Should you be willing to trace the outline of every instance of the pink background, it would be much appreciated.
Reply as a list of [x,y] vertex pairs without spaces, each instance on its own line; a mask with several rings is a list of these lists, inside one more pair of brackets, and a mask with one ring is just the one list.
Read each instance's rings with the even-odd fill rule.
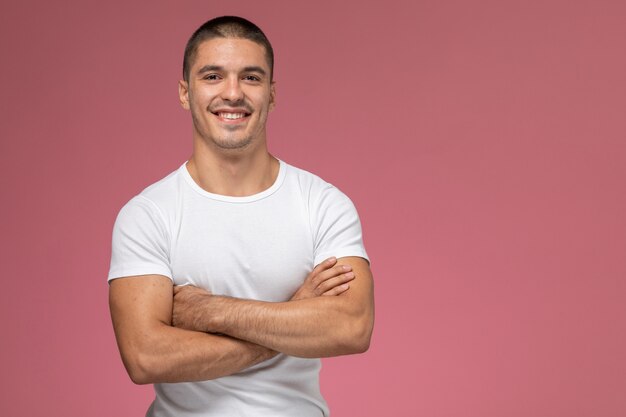
[[278,105],[270,120],[270,149],[280,158],[318,174],[343,189],[359,207],[376,281],[377,321],[371,349],[366,355],[325,360],[322,387],[335,417],[402,416],[626,416],[626,7],[624,1],[330,1],[302,2],[220,1],[74,1],[5,2],[0,6],[1,84],[1,215],[3,279],[0,408],[1,416],[142,416],[153,396],[151,387],[133,385],[125,373],[117,352],[108,311],[106,278],[113,221],[120,207],[141,189],[178,167],[190,155],[191,119],[177,104],[177,88],[184,45],[191,32],[208,17],[237,13],[258,23],[275,44]]

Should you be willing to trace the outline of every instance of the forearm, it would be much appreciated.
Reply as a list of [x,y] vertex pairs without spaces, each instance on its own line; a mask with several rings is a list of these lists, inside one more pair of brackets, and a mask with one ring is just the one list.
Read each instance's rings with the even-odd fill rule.
[[317,266],[306,278],[303,284],[288,302],[276,303],[217,296],[197,287],[185,286],[175,288],[172,321],[176,327],[206,332],[225,334],[294,356],[305,357],[322,357],[364,352],[368,348],[373,326],[374,315],[373,282],[368,263],[363,258],[345,258],[340,262],[334,258],[330,258]]
[[335,297],[321,297],[281,303],[272,303],[213,296],[211,302],[206,305],[205,316],[207,330],[221,333],[252,342],[293,356],[306,357],[324,357],[363,352],[368,349],[373,323],[373,313],[368,305],[355,305],[346,299],[352,295],[348,293]]
[[227,336],[210,334],[175,328],[165,324],[160,324],[151,329],[150,336],[146,336],[140,341],[135,341],[133,346],[120,346],[124,363],[133,382],[140,384],[167,382],[187,382],[213,379],[234,374],[242,370],[275,356],[276,352],[262,346]]

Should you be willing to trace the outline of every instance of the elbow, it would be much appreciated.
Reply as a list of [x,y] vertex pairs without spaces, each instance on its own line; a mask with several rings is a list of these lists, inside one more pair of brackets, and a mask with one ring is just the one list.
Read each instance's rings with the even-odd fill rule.
[[134,384],[139,385],[151,384],[165,382],[172,370],[172,366],[166,359],[160,349],[158,339],[161,335],[158,328],[151,329],[152,335],[146,336],[142,334],[140,337],[130,337],[118,338],[118,345],[122,361],[129,377]]
[[366,323],[357,335],[355,339],[356,339],[355,348],[355,353],[364,353],[369,350],[373,328],[373,323]]
[[137,385],[144,385],[153,383],[153,380],[150,378],[149,374],[140,369],[130,368],[132,369],[127,369],[128,373],[129,376],[132,382]]
[[132,382],[137,385],[146,385],[151,383],[149,379],[146,375],[135,372],[128,371],[129,375],[129,376]]
[[140,354],[135,354],[130,357],[123,357],[123,363],[132,382],[137,385],[144,385],[159,382],[159,379],[154,366],[146,355]]
[[353,353],[356,354],[364,353],[368,351],[370,346],[370,338],[365,338],[358,340],[354,347],[354,349]]
[[367,318],[362,318],[350,324],[350,330],[345,333],[350,336],[345,342],[346,354],[358,354],[363,353],[369,350],[373,328],[373,319]]

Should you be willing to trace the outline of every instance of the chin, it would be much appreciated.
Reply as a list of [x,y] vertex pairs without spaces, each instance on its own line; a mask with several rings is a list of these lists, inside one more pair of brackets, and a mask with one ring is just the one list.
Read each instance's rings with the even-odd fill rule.
[[230,150],[239,149],[243,149],[248,147],[252,142],[251,138],[247,137],[242,139],[237,140],[219,139],[215,139],[214,142],[219,148],[224,149],[232,149]]

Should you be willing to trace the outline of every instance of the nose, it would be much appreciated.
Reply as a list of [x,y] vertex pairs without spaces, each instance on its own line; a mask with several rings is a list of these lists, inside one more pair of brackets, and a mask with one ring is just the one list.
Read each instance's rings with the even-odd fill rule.
[[228,101],[235,102],[239,101],[243,99],[243,92],[238,77],[230,77],[224,81],[224,87],[222,91],[222,99]]

